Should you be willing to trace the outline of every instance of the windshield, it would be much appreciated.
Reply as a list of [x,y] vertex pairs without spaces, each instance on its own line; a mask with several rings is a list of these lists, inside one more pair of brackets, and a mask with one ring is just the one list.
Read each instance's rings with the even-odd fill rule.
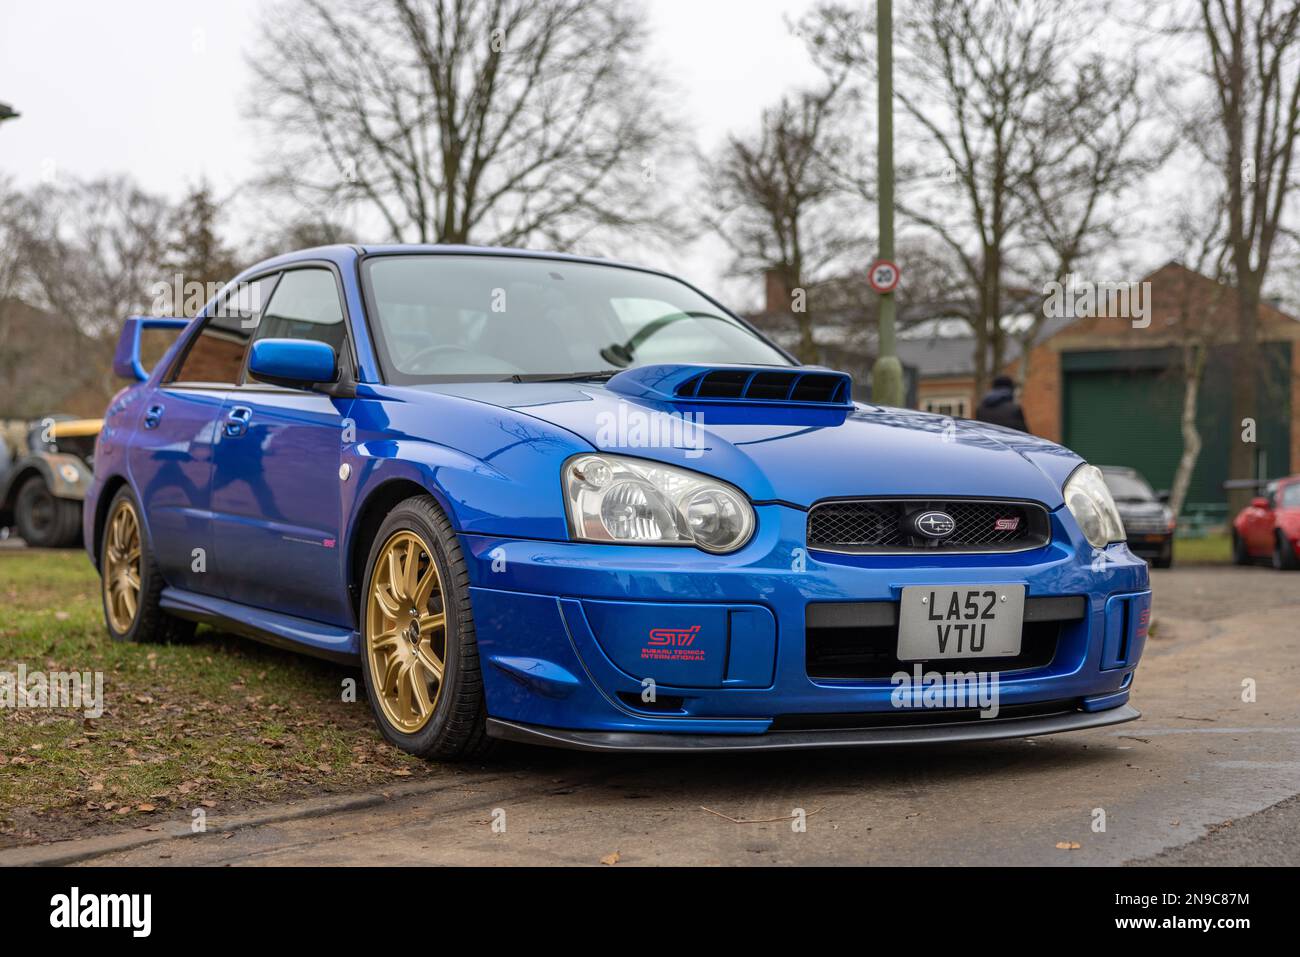
[[364,269],[375,314],[373,325],[387,380],[399,384],[449,378],[560,377],[579,374],[610,373],[633,366],[660,363],[791,365],[781,352],[699,293],[673,279],[628,268],[555,260],[497,256],[401,255],[367,259]]
[[1156,497],[1153,491],[1144,479],[1132,473],[1103,471],[1104,479],[1114,498],[1117,502],[1130,502],[1134,503],[1155,501]]

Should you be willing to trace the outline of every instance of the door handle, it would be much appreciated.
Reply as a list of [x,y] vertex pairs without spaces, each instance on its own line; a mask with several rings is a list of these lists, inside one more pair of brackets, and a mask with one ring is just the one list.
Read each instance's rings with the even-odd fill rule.
[[224,428],[226,436],[233,437],[243,436],[246,432],[251,418],[252,411],[250,407],[236,406],[228,413]]
[[162,414],[164,410],[164,406],[160,404],[154,404],[147,408],[144,418],[144,427],[147,429],[154,429],[159,425]]

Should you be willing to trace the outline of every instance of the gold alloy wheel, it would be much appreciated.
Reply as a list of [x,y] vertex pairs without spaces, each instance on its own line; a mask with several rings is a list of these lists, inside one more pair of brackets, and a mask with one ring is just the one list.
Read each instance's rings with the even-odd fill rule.
[[130,630],[138,610],[141,588],[141,539],[139,521],[131,502],[123,500],[108,519],[108,530],[105,546],[102,585],[104,592],[106,612],[111,626],[117,634],[123,634]]
[[441,582],[432,549],[413,531],[400,531],[391,536],[380,550],[368,585],[365,645],[374,693],[386,718],[398,730],[411,735],[424,727],[432,716],[442,688],[447,638],[445,605]]

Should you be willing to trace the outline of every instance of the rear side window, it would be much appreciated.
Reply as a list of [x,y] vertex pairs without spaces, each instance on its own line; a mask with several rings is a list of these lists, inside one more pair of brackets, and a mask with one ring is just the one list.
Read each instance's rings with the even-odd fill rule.
[[257,324],[254,340],[270,338],[304,339],[323,342],[330,345],[338,355],[344,342],[343,313],[333,272],[326,269],[309,268],[295,270],[285,273]]
[[1300,508],[1300,482],[1289,484],[1283,488],[1281,495],[1281,507],[1286,508]]
[[172,378],[171,382],[192,383],[233,384],[238,383],[246,348],[255,328],[261,309],[274,286],[275,276],[241,284],[217,304],[211,317],[204,320],[202,329],[189,347],[184,359]]

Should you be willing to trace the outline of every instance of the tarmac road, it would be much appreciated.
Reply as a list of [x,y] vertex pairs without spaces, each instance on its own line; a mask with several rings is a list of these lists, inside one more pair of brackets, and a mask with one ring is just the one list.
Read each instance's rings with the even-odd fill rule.
[[[335,865],[358,864],[596,864],[603,860],[627,864],[1200,864],[1300,864],[1300,800],[1300,733],[1300,573],[1217,567],[1153,572],[1157,626],[1136,679],[1134,700],[1144,719],[1117,727],[1027,740],[956,746],[783,754],[620,757],[520,750],[497,764],[373,806],[166,841],[92,859],[90,864]],[[1243,679],[1256,681],[1256,702],[1242,701]],[[790,816],[801,807],[807,830],[794,830]],[[1093,829],[1103,810],[1105,830]]]

